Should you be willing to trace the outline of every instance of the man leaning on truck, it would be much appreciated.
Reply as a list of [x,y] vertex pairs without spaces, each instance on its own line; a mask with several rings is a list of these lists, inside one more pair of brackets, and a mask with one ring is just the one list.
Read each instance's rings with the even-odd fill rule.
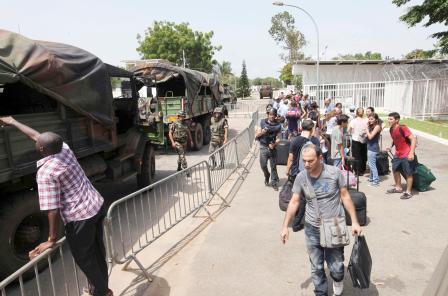
[[57,238],[57,216],[60,215],[65,225],[66,238],[71,250],[74,260],[87,277],[89,284],[89,294],[96,296],[110,296],[114,294],[108,287],[108,273],[105,248],[103,240],[103,222],[105,215],[104,199],[91,184],[77,160],[73,152],[60,136],[52,132],[40,133],[10,117],[0,117],[0,125],[12,125],[36,142],[36,150],[44,157],[37,162],[38,170],[36,176],[39,198],[40,210],[47,211],[49,224],[49,236],[47,241],[42,243],[29,253],[30,259],[35,257],[47,249],[51,248],[55,245]]

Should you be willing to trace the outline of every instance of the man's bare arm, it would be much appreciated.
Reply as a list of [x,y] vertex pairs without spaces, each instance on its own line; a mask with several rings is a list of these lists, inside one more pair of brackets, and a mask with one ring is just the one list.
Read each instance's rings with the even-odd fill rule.
[[296,193],[294,193],[288,205],[288,206],[282,228],[281,235],[281,239],[283,243],[287,243],[286,242],[289,238],[289,232],[288,227],[290,223],[295,215],[299,207],[300,203],[300,195]]
[[8,117],[0,117],[0,123],[4,125],[14,126],[15,127],[30,138],[31,139],[36,142],[40,134],[39,132],[26,125],[19,122],[9,115]]
[[286,169],[286,173],[289,174],[290,172],[290,171],[292,164],[293,158],[293,154],[291,153],[289,153],[287,163]]

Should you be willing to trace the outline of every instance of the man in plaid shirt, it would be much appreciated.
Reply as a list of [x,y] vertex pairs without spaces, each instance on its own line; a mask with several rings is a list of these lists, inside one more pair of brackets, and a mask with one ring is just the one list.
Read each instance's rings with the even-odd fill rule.
[[66,237],[76,263],[88,278],[89,284],[89,294],[97,296],[114,295],[108,287],[108,273],[105,248],[103,240],[103,222],[105,215],[104,201],[102,197],[92,185],[79,164],[74,154],[60,136],[51,132],[40,133],[10,117],[0,117],[0,124],[14,126],[36,142],[36,149],[44,157],[37,162],[38,171],[36,176],[38,189],[40,209],[48,212],[49,228],[49,238],[29,253],[31,259],[45,250],[54,246],[57,239],[57,216],[60,215],[65,225]]

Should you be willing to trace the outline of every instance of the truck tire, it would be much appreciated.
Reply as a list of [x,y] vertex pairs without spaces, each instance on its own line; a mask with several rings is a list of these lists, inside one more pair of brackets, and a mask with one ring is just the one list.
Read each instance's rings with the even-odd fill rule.
[[[0,204],[0,232],[2,235],[0,242],[0,281],[14,272],[29,261],[28,252],[35,248],[38,244],[47,240],[49,233],[48,219],[45,212],[40,211],[38,201],[37,191],[25,191],[11,196]],[[58,222],[58,238],[62,237],[64,233],[62,220]],[[38,267],[40,271],[47,266],[47,260],[42,260]],[[34,270],[32,269],[24,274],[24,278],[29,278],[34,274]]]
[[198,151],[203,147],[203,139],[204,135],[202,125],[200,122],[197,122],[192,135],[193,139],[193,143],[194,145],[192,148],[193,150]]
[[210,117],[206,117],[204,121],[203,128],[203,135],[204,133],[203,139],[203,143],[204,145],[208,145],[210,143],[211,139],[210,121],[211,120]]
[[140,188],[143,188],[148,186],[153,183],[153,179],[155,172],[155,158],[154,147],[150,144],[152,143],[147,143],[145,149],[142,159],[142,162],[141,171],[137,176],[137,183]]

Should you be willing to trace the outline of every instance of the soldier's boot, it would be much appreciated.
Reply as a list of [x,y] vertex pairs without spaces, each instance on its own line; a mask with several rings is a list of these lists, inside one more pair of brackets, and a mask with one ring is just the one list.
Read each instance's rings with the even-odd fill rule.
[[182,164],[178,163],[177,171],[181,171],[182,170],[181,165]]

